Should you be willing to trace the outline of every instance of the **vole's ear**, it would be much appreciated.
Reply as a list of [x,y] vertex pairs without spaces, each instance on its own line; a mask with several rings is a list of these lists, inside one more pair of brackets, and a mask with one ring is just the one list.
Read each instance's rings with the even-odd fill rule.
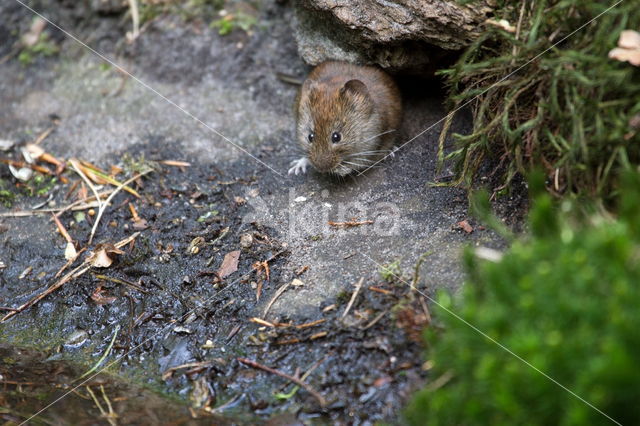
[[368,99],[370,98],[369,92],[366,85],[362,81],[355,79],[353,79],[346,82],[342,88],[340,89],[340,93],[344,95],[353,95]]

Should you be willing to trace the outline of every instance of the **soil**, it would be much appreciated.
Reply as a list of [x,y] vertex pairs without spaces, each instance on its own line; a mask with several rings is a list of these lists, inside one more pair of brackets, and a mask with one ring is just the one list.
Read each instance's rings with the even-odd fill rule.
[[[125,40],[131,25],[126,13],[95,8],[95,2],[40,1],[29,5],[134,75],[129,77],[50,25],[45,30],[61,50],[52,56],[37,55],[31,64],[20,63],[15,45],[32,23],[33,13],[12,0],[0,5],[0,58],[9,57],[0,67],[0,139],[16,142],[0,158],[22,161],[21,148],[49,128],[55,129],[39,145],[56,158],[86,160],[107,171],[114,165],[126,170],[115,177],[122,181],[133,175],[136,166],[149,165],[154,171],[131,184],[140,197],[121,190],[104,213],[91,244],[88,239],[96,217],[86,210],[61,214],[60,220],[80,249],[87,248],[65,272],[81,264],[85,256],[140,232],[106,268],[92,267],[37,303],[0,324],[0,419],[18,423],[27,419],[35,424],[208,424],[396,423],[410,395],[430,379],[420,332],[423,327],[437,327],[439,307],[429,301],[439,289],[455,293],[465,281],[459,258],[464,247],[481,245],[501,250],[506,244],[467,215],[467,194],[461,189],[432,185],[452,174],[449,169],[436,174],[437,139],[444,95],[437,80],[401,79],[406,111],[401,141],[420,135],[379,166],[360,176],[337,180],[313,173],[290,177],[285,172],[295,156],[293,104],[297,88],[278,79],[278,72],[301,78],[309,71],[297,54],[290,27],[292,11],[286,4],[266,2],[256,9],[257,25],[249,32],[237,29],[222,37],[203,18],[164,13],[143,25],[143,33],[131,44]],[[0,314],[5,315],[53,285],[63,264],[66,242],[47,213],[13,217],[19,211],[66,206],[78,198],[80,177],[69,168],[52,184],[16,181],[5,164],[0,164],[0,184],[15,197],[0,212]],[[498,199],[497,207],[508,226],[521,226],[525,196],[515,194]],[[294,391],[290,380],[242,362],[247,359],[291,376],[309,373],[303,380],[326,401],[326,405],[305,388]],[[453,130],[463,134],[472,124],[464,112],[454,121]],[[351,227],[331,226],[329,222],[374,221]],[[396,264],[395,275],[380,273],[382,265]],[[189,167],[163,164],[164,160],[189,162]],[[94,373],[78,379],[106,356]],[[466,232],[459,222],[467,221],[473,232]],[[427,299],[409,287],[413,281]]]

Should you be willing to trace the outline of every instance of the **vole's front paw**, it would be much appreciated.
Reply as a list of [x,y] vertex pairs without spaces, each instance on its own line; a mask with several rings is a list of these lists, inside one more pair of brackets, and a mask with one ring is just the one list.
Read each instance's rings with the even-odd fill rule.
[[291,161],[291,167],[288,171],[288,174],[291,175],[293,174],[298,175],[299,173],[303,174],[306,173],[306,169],[310,164],[308,158],[304,157],[301,158],[296,160]]

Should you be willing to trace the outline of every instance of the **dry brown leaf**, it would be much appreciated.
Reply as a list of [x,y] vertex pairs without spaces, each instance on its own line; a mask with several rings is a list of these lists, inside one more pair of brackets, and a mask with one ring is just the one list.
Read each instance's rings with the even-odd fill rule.
[[473,232],[474,231],[473,227],[469,224],[467,220],[465,220],[458,222],[457,225],[458,228],[463,230],[465,233],[469,234]]
[[133,223],[133,229],[138,230],[142,230],[147,229],[149,225],[145,219],[139,218],[138,220]]
[[93,267],[104,268],[109,267],[113,262],[115,255],[124,253],[123,251],[118,249],[112,244],[106,244],[98,247],[95,252],[90,253],[89,261]]
[[218,275],[222,278],[228,276],[237,271],[240,254],[240,250],[236,250],[226,254],[220,267],[218,271]]
[[100,284],[94,291],[91,295],[91,298],[96,304],[101,305],[112,303],[116,300],[116,297],[106,295],[105,291]]

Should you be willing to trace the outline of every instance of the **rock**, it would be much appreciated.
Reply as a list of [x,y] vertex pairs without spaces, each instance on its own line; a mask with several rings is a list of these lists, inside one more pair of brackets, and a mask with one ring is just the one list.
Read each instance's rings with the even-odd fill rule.
[[398,0],[394,1],[348,0],[302,0],[297,2],[294,26],[299,53],[308,64],[315,65],[327,59],[337,59],[366,64],[374,63],[388,69],[425,73],[433,72],[441,60],[470,44],[483,30],[482,24],[492,11],[493,0],[479,0],[463,7],[452,0]]

